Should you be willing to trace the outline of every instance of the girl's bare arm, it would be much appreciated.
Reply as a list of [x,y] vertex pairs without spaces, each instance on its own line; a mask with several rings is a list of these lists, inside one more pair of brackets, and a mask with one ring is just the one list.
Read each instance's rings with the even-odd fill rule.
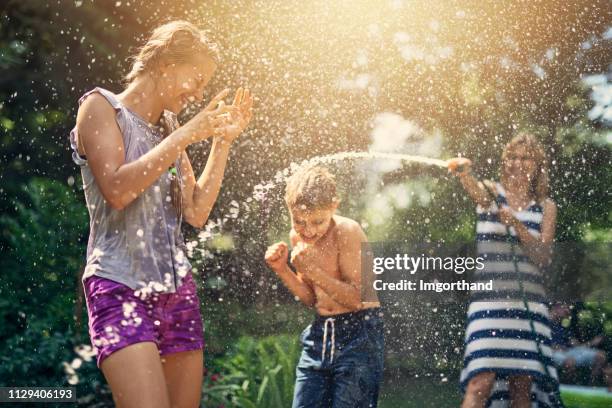
[[218,100],[227,94],[225,90],[214,98],[215,106],[209,105],[210,109],[201,112],[184,126],[176,130],[149,151],[137,159],[129,163],[125,163],[125,148],[122,135],[117,123],[115,110],[101,94],[94,93],[85,99],[79,108],[76,125],[79,144],[83,149],[99,189],[108,203],[117,210],[123,209],[155,182],[176,160],[184,149],[190,144],[212,136],[217,126],[224,121],[217,117],[228,109],[224,107],[214,109]]
[[209,216],[219,193],[226,166],[230,148],[230,144],[224,141],[220,138],[215,138],[213,142],[211,152],[209,156],[204,170],[198,180],[196,181],[190,161],[186,152],[183,152],[181,159],[181,174],[183,174],[183,188],[182,192],[183,204],[183,214],[185,221],[197,228],[202,228]]
[[211,152],[204,170],[196,181],[190,161],[186,153],[182,155],[181,165],[184,187],[182,192],[184,217],[187,222],[197,228],[201,228],[207,220],[219,193],[229,153],[230,144],[238,137],[248,125],[252,116],[253,96],[248,89],[238,88],[225,123],[217,132],[223,133],[223,137],[219,136],[214,139]]

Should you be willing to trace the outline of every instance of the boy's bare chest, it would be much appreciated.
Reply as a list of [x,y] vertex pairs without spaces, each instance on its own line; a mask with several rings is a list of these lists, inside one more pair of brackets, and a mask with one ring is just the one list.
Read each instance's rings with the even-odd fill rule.
[[326,237],[315,245],[317,256],[317,262],[323,270],[334,277],[339,278],[340,273],[339,264],[339,249],[337,241],[332,237]]

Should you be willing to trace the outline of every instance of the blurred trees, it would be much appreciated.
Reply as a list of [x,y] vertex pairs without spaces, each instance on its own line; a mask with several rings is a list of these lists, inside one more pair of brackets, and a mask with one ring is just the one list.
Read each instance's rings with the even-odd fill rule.
[[[612,22],[609,2],[601,0],[484,2],[480,1],[423,2],[362,0],[351,2],[250,1],[138,0],[109,2],[8,0],[0,6],[0,186],[1,231],[0,340],[21,335],[35,318],[44,318],[49,330],[68,331],[79,269],[84,260],[88,226],[78,170],[70,158],[68,134],[74,123],[78,96],[97,85],[118,92],[131,55],[155,25],[173,18],[183,18],[205,26],[222,47],[224,59],[206,93],[208,98],[224,87],[249,86],[258,97],[251,129],[233,147],[222,193],[210,219],[224,218],[234,200],[242,205],[256,186],[290,164],[320,154],[368,149],[375,114],[394,111],[423,129],[402,150],[406,152],[437,134],[443,138],[439,155],[444,158],[461,154],[475,160],[477,173],[495,179],[503,146],[518,129],[530,129],[540,137],[550,156],[552,197],[559,203],[559,239],[610,239],[610,124],[603,117],[592,121],[586,116],[594,103],[583,76],[601,73],[610,76]],[[380,239],[470,238],[474,209],[457,184],[439,171],[412,167],[385,175],[384,185],[405,185],[409,193],[425,186],[433,195],[430,201],[415,200],[406,208],[395,208],[392,218],[368,232]],[[261,254],[270,239],[285,238],[287,226],[280,185],[264,203],[251,203],[252,210],[228,220],[223,230],[233,236],[234,249],[205,263],[207,274],[245,283],[226,290],[243,301],[263,296],[270,286],[263,286],[259,295],[253,294],[251,285],[270,275],[262,270]],[[338,166],[344,213],[365,220],[373,213],[362,198],[359,168]],[[203,168],[207,144],[189,148],[195,170]]]
[[[70,160],[67,134],[74,122],[78,96],[97,85],[120,91],[120,79],[130,67],[127,59],[155,24],[173,18],[185,18],[203,25],[223,47],[224,60],[209,89],[208,96],[224,86],[249,85],[259,98],[252,130],[235,146],[222,201],[246,198],[254,186],[290,163],[318,154],[368,148],[372,116],[383,111],[397,112],[428,130],[440,130],[444,137],[444,156],[463,154],[474,158],[486,176],[495,174],[502,146],[518,128],[531,128],[540,134],[553,163],[554,193],[566,207],[585,207],[578,224],[589,222],[607,225],[608,200],[594,200],[610,182],[589,183],[582,179],[579,185],[592,187],[582,191],[572,183],[577,174],[602,181],[597,171],[609,161],[609,144],[596,144],[597,133],[607,132],[600,121],[586,121],[585,112],[590,108],[589,91],[579,81],[584,74],[607,73],[610,59],[610,12],[606,1],[573,1],[562,4],[552,1],[507,3],[471,1],[444,2],[434,5],[397,1],[384,2],[356,1],[350,7],[341,4],[249,1],[238,2],[156,1],[106,2],[76,1],[40,2],[10,0],[3,5],[0,36],[1,99],[0,116],[2,175],[1,208],[10,211],[21,184],[36,175],[64,181],[78,173]],[[559,232],[576,238],[581,234],[567,232],[578,215],[574,213]],[[195,165],[202,165],[205,152],[194,156]]]

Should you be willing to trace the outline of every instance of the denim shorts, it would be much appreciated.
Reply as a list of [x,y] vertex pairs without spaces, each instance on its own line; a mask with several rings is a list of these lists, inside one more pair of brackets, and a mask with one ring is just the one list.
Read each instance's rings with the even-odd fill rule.
[[383,370],[384,352],[384,328],[381,308],[372,308],[359,311],[331,316],[318,316],[313,323],[304,330],[300,338],[303,348],[296,372],[296,383],[294,393],[293,408],[347,408],[376,407]]
[[99,368],[104,359],[114,352],[134,343],[145,342],[153,342],[157,345],[160,355],[202,349],[204,345],[202,320],[196,286],[190,271],[175,293],[149,293],[144,299],[134,294],[134,290],[125,285],[102,277],[92,276],[84,281],[84,288],[89,320],[88,325],[89,333],[93,348],[97,351],[97,364]]

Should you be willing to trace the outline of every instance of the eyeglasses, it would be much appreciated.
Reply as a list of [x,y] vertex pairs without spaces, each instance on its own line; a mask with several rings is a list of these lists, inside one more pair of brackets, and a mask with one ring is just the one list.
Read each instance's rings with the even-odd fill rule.
[[510,155],[506,157],[506,160],[515,161],[513,160],[526,161],[534,161],[535,159],[531,156],[522,156],[514,155]]

